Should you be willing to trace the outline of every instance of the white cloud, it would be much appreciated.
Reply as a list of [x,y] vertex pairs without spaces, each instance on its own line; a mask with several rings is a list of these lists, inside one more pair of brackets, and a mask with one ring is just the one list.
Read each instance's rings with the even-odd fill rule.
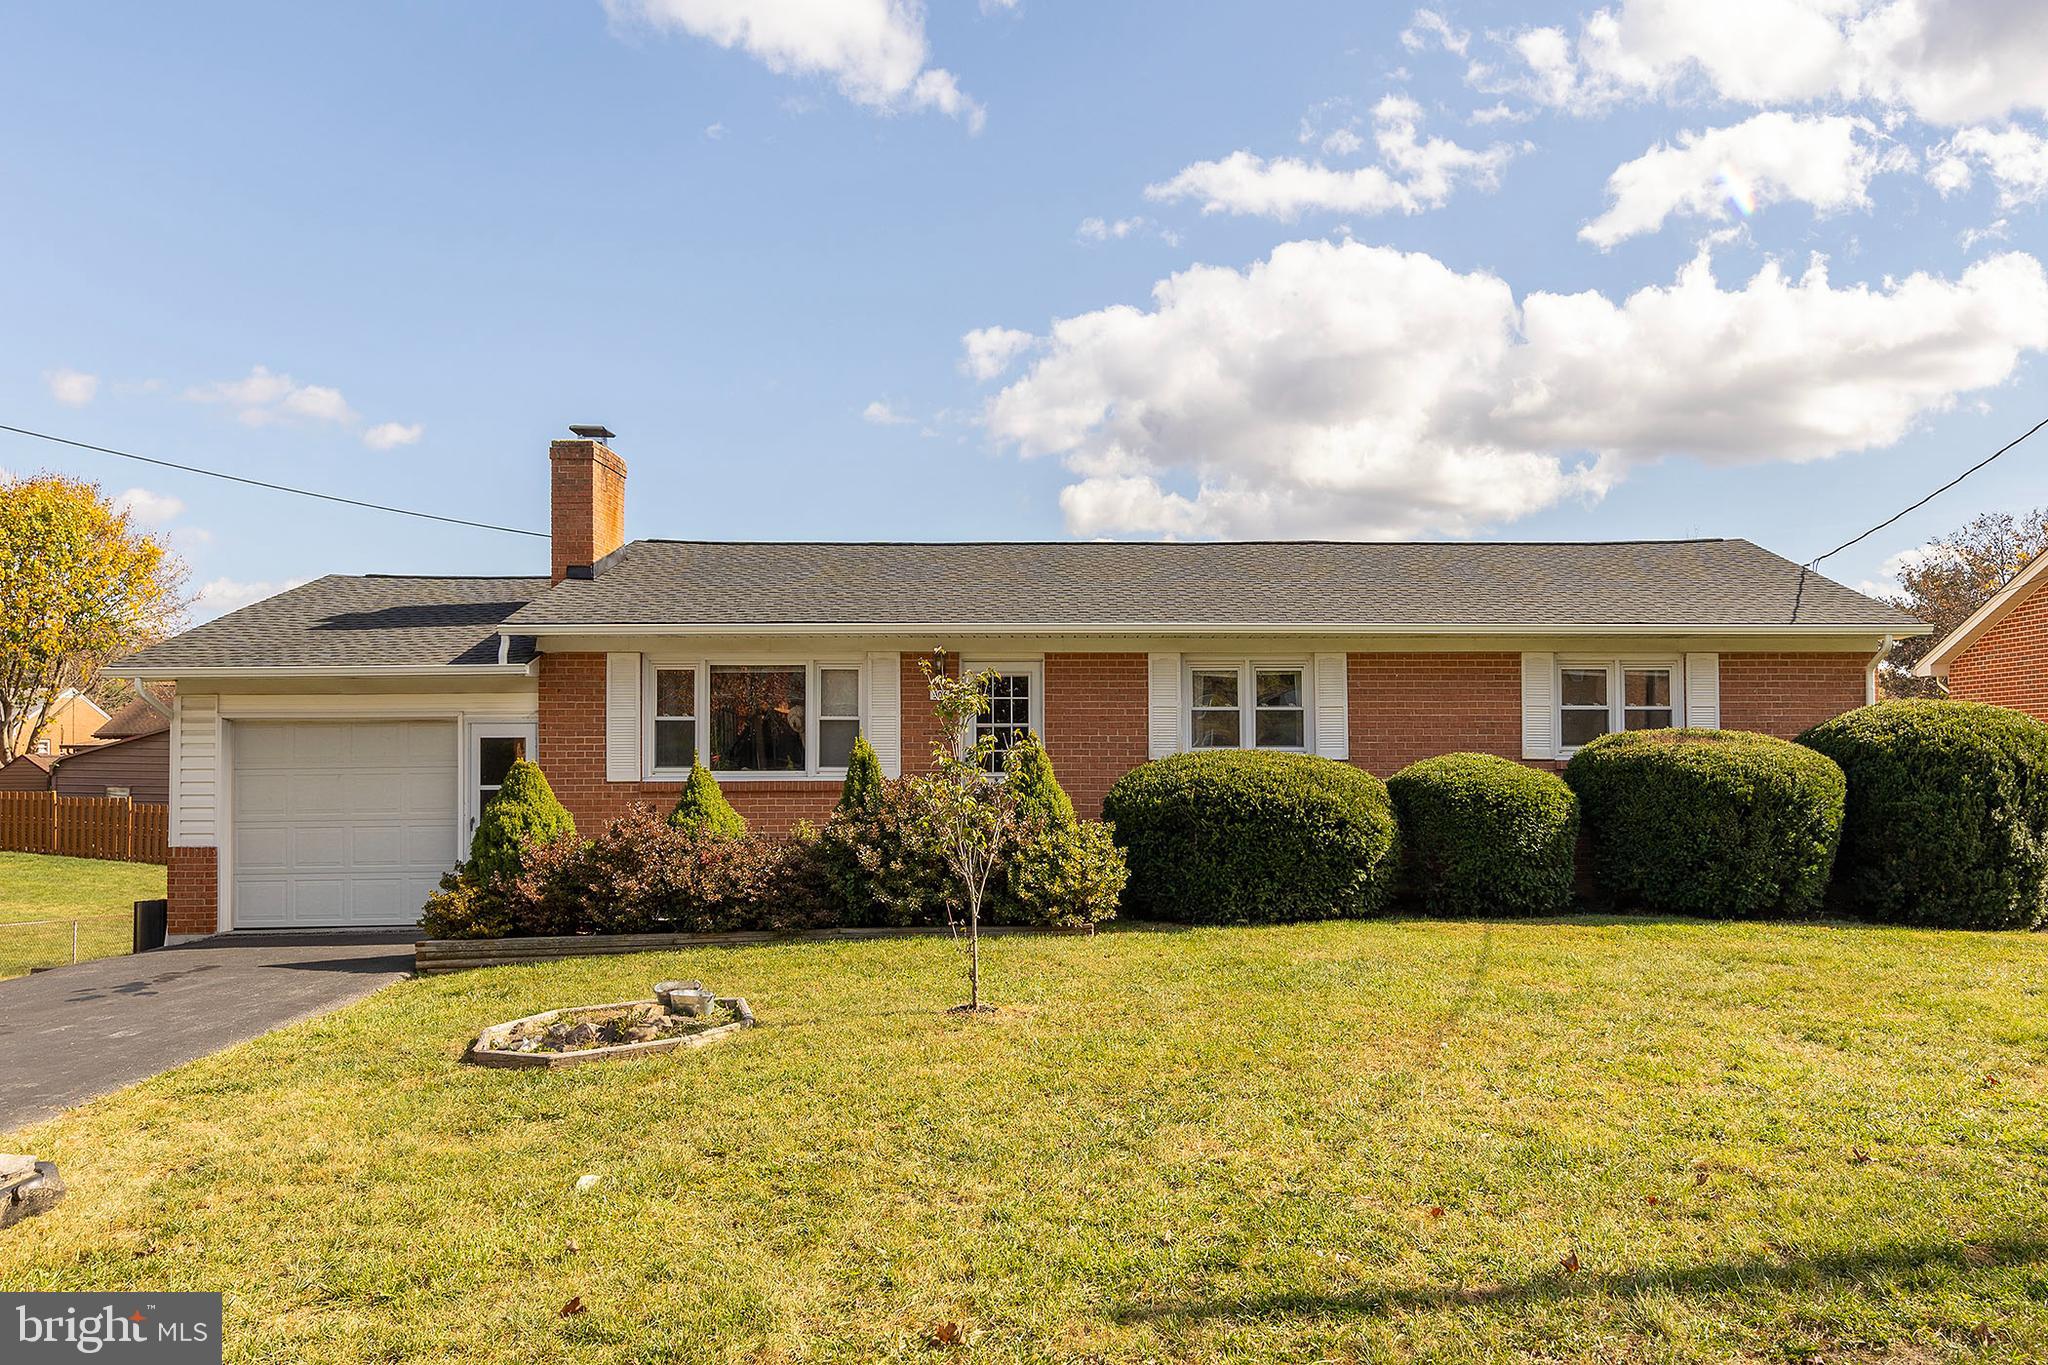
[[176,497],[137,487],[128,489],[114,496],[110,501],[117,510],[127,512],[137,523],[149,528],[161,527],[182,513],[185,505]]
[[968,331],[962,338],[964,355],[961,365],[963,371],[978,380],[987,381],[1004,373],[1017,358],[1038,344],[1038,339],[1031,333],[1016,329],[992,326]]
[[1525,28],[1508,36],[1509,66],[1475,60],[1467,73],[1475,85],[1579,113],[1597,112],[1621,102],[1707,92],[1733,102],[1761,106],[1791,105],[1830,99],[1865,100],[1910,110],[1928,123],[1957,124],[2048,106],[2048,8],[2030,0],[1722,0],[1624,0],[1587,16],[1574,37],[1558,27]]
[[292,377],[257,364],[245,378],[189,388],[184,396],[193,401],[222,403],[236,408],[239,419],[249,426],[263,426],[288,418],[301,418],[347,425],[358,419],[337,388],[300,383]]
[[58,369],[44,372],[43,378],[53,398],[64,406],[81,407],[88,405],[96,395],[100,382],[97,376],[69,369]]
[[950,72],[929,65],[923,5],[916,0],[604,0],[606,11],[615,22],[639,22],[655,28],[679,30],[729,49],[741,49],[776,73],[830,77],[849,100],[879,110],[931,109],[963,120],[976,132],[985,120],[983,108],[963,92]]
[[1061,495],[1072,533],[1392,536],[1474,532],[1575,496],[1597,497],[1636,464],[1683,454],[1721,465],[1820,458],[1895,442],[1920,417],[2009,378],[2023,353],[2048,347],[2048,275],[2032,257],[2012,253],[1977,262],[1954,281],[1919,274],[1884,286],[1832,286],[1819,262],[1795,279],[1770,264],[1739,288],[1722,289],[1702,255],[1670,285],[1645,288],[1617,302],[1597,293],[1514,296],[1506,282],[1484,272],[1460,273],[1429,256],[1346,242],[1292,241],[1243,271],[1197,266],[1155,285],[1151,309],[1115,306],[1056,322],[1041,360],[989,402],[983,418],[992,436],[1026,456],[1058,455],[1077,478]]
[[1582,228],[1579,237],[1604,248],[1637,234],[1657,231],[1670,216],[1681,215],[1727,221],[1732,210],[1746,216],[1769,204],[1801,200],[1821,214],[1868,206],[1867,184],[1879,172],[1908,168],[1911,154],[1886,140],[1868,120],[1840,115],[1804,116],[1769,111],[1727,128],[1680,134],[1676,145],[1661,144],[1617,169],[1608,180],[1609,209]]
[[868,403],[861,413],[863,420],[871,424],[888,426],[909,424],[916,419],[896,412],[886,401],[875,400]]
[[1979,168],[1997,184],[2000,207],[2011,208],[2048,197],[2048,136],[2016,125],[2001,128],[1975,127],[1962,129],[1932,152],[1928,178],[1945,197],[1969,187]]
[[715,121],[704,129],[703,136],[708,140],[722,140],[726,135],[729,129],[720,121]]
[[991,15],[1003,12],[1014,11],[1018,6],[1021,0],[980,0],[980,10],[985,15]]
[[1422,51],[1433,44],[1462,57],[1468,50],[1470,34],[1454,28],[1441,12],[1424,8],[1416,11],[1409,25],[1398,37],[1402,45],[1410,51]]
[[2009,220],[2000,218],[1981,228],[1966,228],[1957,235],[1958,245],[1967,252],[1987,241],[2004,240],[2009,236]]
[[1903,592],[1903,576],[1908,569],[1920,567],[1947,551],[1942,546],[1925,544],[1896,552],[1887,558],[1878,568],[1878,577],[1859,581],[1855,586],[1856,590],[1872,597],[1883,598]]
[[296,587],[309,580],[301,578],[292,578],[276,582],[259,581],[245,582],[222,577],[213,579],[201,585],[192,608],[193,616],[199,620],[210,619]]
[[389,450],[399,446],[416,444],[423,436],[423,425],[385,422],[373,426],[363,433],[362,440],[365,445],[377,450]]
[[1311,211],[1376,214],[1392,211],[1412,214],[1440,206],[1461,183],[1491,189],[1516,149],[1504,144],[1476,151],[1435,136],[1423,141],[1418,134],[1423,111],[1411,98],[1389,94],[1374,109],[1374,140],[1382,163],[1348,170],[1288,157],[1267,160],[1242,149],[1222,159],[1191,164],[1169,180],[1146,187],[1146,196],[1156,201],[1199,200],[1203,212],[1260,215],[1289,221]]
[[1092,216],[1082,220],[1076,227],[1076,240],[1088,244],[1097,244],[1109,241],[1120,241],[1139,236],[1152,236],[1170,245],[1179,245],[1179,234],[1143,216],[1114,219]]

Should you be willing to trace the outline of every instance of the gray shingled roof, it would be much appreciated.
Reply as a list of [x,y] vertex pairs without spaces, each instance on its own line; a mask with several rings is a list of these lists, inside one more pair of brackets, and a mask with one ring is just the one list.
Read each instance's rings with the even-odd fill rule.
[[[377,576],[329,576],[279,594],[196,627],[120,660],[113,668],[204,670],[209,667],[476,665],[499,663],[499,624],[547,589],[548,579]],[[524,664],[534,657],[531,639],[515,638],[508,661]]]
[[1740,539],[1610,543],[1108,542],[896,544],[633,542],[589,579],[563,581],[510,618],[511,626],[860,624],[965,627],[1002,624],[1036,628],[1124,626],[1722,626],[1796,625],[1890,631],[1920,627],[1913,618]]

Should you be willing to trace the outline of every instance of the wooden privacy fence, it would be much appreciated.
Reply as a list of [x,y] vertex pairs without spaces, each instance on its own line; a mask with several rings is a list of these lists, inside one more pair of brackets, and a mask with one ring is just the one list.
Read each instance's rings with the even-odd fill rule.
[[168,807],[160,804],[137,804],[122,798],[60,796],[52,792],[0,792],[0,850],[163,864],[167,862]]

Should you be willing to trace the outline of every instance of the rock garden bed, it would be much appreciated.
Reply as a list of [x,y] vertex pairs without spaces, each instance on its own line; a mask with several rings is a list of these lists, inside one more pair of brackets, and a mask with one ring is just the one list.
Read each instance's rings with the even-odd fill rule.
[[666,982],[656,985],[654,999],[560,1008],[484,1028],[463,1058],[476,1065],[517,1068],[553,1068],[646,1056],[681,1048],[700,1047],[729,1038],[757,1022],[744,998],[715,996],[696,982]]

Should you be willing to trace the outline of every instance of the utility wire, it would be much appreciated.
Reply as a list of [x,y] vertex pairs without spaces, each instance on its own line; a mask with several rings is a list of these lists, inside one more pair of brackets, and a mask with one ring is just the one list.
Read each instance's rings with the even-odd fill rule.
[[1812,569],[1822,561],[1851,547],[1872,535],[1890,526],[1952,488],[1991,463],[2048,425],[2048,418],[2044,418],[2025,432],[1898,513],[1828,551],[1806,562],[1804,567]]
[[548,533],[481,522],[405,508],[390,506],[323,492],[274,483],[110,448],[1,423],[2,431],[161,467],[273,491],[371,510],[442,523],[547,540]]

